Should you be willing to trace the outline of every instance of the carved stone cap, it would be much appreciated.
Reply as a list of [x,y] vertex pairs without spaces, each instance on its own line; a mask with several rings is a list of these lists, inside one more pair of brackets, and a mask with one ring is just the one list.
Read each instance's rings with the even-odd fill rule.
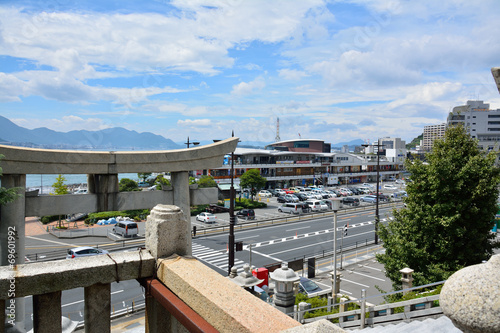
[[474,265],[463,268],[452,275],[445,283],[440,295],[440,305],[445,315],[452,320],[453,324],[464,332],[500,332],[500,292],[499,283],[500,261],[500,255],[496,255],[491,257],[489,261],[483,264]]

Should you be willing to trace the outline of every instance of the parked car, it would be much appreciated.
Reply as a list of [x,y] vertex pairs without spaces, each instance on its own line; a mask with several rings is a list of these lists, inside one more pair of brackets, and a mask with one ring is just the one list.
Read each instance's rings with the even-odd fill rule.
[[300,201],[298,197],[292,194],[286,194],[285,197],[286,198],[290,200],[290,202],[298,202]]
[[251,220],[255,219],[255,213],[254,209],[242,209],[236,213],[236,215],[238,218],[242,218],[246,220]]
[[278,196],[283,196],[287,194],[284,190],[280,189],[276,189],[275,192],[275,196],[280,197]]
[[363,202],[375,203],[377,200],[375,195],[367,195],[362,197],[359,199],[362,203]]
[[303,203],[293,203],[289,202],[291,203],[285,203],[281,206],[278,208],[278,212],[280,212],[292,214],[299,214],[304,213],[304,207]]
[[293,201],[289,198],[284,196],[280,196],[277,198],[277,202],[280,203],[286,203],[291,202]]
[[272,197],[272,193],[267,190],[260,190],[258,193],[259,196],[264,197]]
[[313,297],[320,292],[322,292],[322,290],[315,282],[304,277],[300,277],[299,284],[299,292],[309,297]]
[[87,246],[82,246],[84,247],[80,247],[69,249],[68,248],[66,259],[70,259],[78,257],[82,257],[98,255],[110,253],[108,251],[101,249],[91,247]]
[[216,221],[216,215],[213,214],[208,212],[202,212],[196,216],[196,220],[199,221],[206,223],[215,223]]
[[375,187],[373,184],[367,183],[363,183],[362,186],[368,187],[372,189]]
[[328,210],[328,206],[326,203],[319,200],[309,200],[305,202],[309,207],[310,207],[311,211],[324,211]]
[[133,237],[138,235],[138,227],[136,222],[128,221],[121,221],[116,223],[112,229],[112,232],[123,237]]
[[298,197],[300,201],[304,201],[308,200],[308,195],[304,193],[297,193],[294,195]]
[[354,195],[358,195],[363,194],[358,188],[350,188],[351,192],[353,192]]
[[344,197],[342,200],[343,204],[353,206],[359,206],[360,204],[360,200],[358,198],[350,197]]
[[286,194],[291,194],[295,193],[295,191],[290,189],[283,189],[283,192],[284,190]]
[[384,187],[384,189],[393,190],[397,190],[398,188],[397,186],[390,184],[386,184],[382,187]]

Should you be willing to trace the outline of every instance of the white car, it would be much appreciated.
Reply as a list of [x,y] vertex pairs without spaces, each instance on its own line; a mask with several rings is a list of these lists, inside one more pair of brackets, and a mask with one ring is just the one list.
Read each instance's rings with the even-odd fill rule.
[[390,184],[385,184],[384,187],[384,189],[393,190],[397,190],[398,188],[397,186]]
[[272,193],[266,190],[262,190],[258,192],[258,195],[262,197],[272,197]]
[[71,249],[68,249],[66,259],[71,259],[79,257],[93,256],[97,255],[108,254],[109,252],[105,250],[91,247],[87,246],[82,246],[84,247],[79,247]]
[[213,214],[208,212],[202,212],[196,216],[196,220],[199,221],[206,223],[215,223],[216,221],[216,215]]

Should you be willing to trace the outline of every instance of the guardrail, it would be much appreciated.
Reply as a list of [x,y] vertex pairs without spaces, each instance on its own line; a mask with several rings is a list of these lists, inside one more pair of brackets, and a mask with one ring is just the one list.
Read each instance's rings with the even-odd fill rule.
[[[286,216],[282,215],[268,219],[244,221],[244,222],[238,219],[237,223],[234,227],[235,230],[240,230],[281,223],[297,222],[325,216],[333,216],[333,211],[329,210],[328,211],[320,212],[303,213],[294,215]],[[230,227],[228,223],[224,225],[220,225],[208,227],[202,226],[204,227],[197,228],[196,236],[202,235],[228,232]],[[345,207],[338,211],[338,214],[344,214],[368,209],[375,205],[375,203],[369,203],[371,204],[352,207]],[[383,208],[389,206],[394,206],[399,203],[402,203],[402,200],[391,200],[393,201],[379,203],[379,208]]]
[[[320,319],[337,320],[340,327],[345,328],[364,328],[366,325],[372,327],[376,325],[386,324],[393,324],[408,319],[420,317],[425,317],[444,314],[439,305],[439,295],[426,296],[410,300],[373,306],[366,306],[367,300],[371,298],[388,296],[390,295],[429,288],[444,284],[445,280],[429,284],[383,294],[367,297],[363,297],[357,300],[352,300],[316,308],[311,308],[301,311],[295,311],[294,316],[302,323],[309,323]],[[324,308],[331,309],[338,306],[341,312],[333,314],[311,318],[304,319],[304,313]],[[342,311],[350,303],[356,303],[360,305],[360,309],[349,311]]]

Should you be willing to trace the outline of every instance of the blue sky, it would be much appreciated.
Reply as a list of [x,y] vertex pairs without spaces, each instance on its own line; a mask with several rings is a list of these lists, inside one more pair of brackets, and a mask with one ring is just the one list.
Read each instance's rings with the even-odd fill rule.
[[500,97],[489,69],[500,65],[500,0],[358,0],[344,1],[298,0],[270,1],[266,0],[114,1],[82,1],[52,0],[43,1],[3,0],[0,5],[0,114],[25,128],[45,127],[64,132],[75,130],[97,130],[117,126],[140,132],[149,131],[181,143],[188,135],[191,140],[227,139],[233,130],[242,141],[273,142],[276,135],[276,118],[280,119],[280,139],[285,140],[303,138],[321,139],[333,143],[358,139],[374,141],[379,137],[400,137],[408,142],[423,132],[423,126],[442,123],[451,109],[471,99],[482,99],[494,108],[500,108]]

